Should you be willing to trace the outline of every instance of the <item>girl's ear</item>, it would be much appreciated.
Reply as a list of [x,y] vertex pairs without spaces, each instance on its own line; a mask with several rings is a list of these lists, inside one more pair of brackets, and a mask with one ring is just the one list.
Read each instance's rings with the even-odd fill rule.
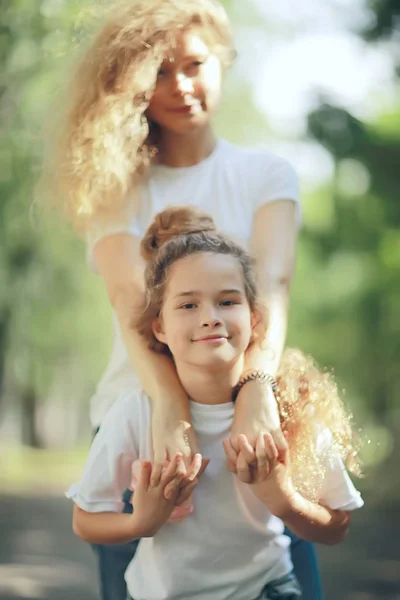
[[161,316],[157,316],[154,320],[152,324],[152,330],[154,335],[158,341],[162,343],[167,345],[166,335],[165,334],[163,328],[162,320]]

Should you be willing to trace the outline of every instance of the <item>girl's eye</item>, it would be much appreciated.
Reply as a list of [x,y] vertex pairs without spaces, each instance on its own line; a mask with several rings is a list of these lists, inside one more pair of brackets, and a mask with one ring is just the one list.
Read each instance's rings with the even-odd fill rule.
[[222,301],[219,303],[223,306],[232,306],[237,303],[232,300],[224,300],[226,301]]
[[196,307],[195,303],[185,303],[185,304],[180,307],[180,308],[185,309],[191,309]]

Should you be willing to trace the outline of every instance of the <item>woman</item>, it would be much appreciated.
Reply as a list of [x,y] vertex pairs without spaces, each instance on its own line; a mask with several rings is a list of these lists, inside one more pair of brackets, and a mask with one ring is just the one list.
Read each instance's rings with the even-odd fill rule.
[[[229,22],[223,8],[213,0],[132,0],[121,6],[113,6],[85,54],[64,96],[71,101],[62,126],[58,124],[45,168],[42,187],[64,205],[78,229],[87,232],[89,261],[102,277],[115,313],[115,339],[110,362],[92,400],[91,417],[93,427],[97,429],[110,406],[123,391],[139,383],[153,402],[154,481],[159,475],[165,460],[181,451],[184,457],[183,469],[189,468],[190,476],[195,477],[201,467],[192,460],[198,449],[196,437],[191,424],[188,398],[181,385],[171,360],[148,349],[132,326],[132,314],[141,312],[144,289],[143,277],[144,267],[139,251],[140,240],[155,214],[169,204],[193,204],[211,214],[219,228],[250,248],[257,265],[260,293],[269,322],[268,332],[262,342],[252,345],[246,353],[245,371],[260,369],[275,377],[285,339],[289,288],[294,266],[298,205],[297,178],[288,162],[264,150],[244,150],[216,137],[210,121],[220,101],[222,77],[235,56]],[[259,433],[270,433],[280,452],[288,447],[280,428],[278,413],[272,390],[256,379],[243,386],[237,399],[230,441],[234,450],[239,451],[235,468],[243,483],[251,480],[250,470],[238,444],[239,435],[244,433],[254,447]],[[101,547],[99,551],[103,598],[124,598],[122,575],[134,549]],[[318,575],[312,547],[297,541],[292,547],[294,563],[303,587],[311,585],[307,598],[320,598]]]

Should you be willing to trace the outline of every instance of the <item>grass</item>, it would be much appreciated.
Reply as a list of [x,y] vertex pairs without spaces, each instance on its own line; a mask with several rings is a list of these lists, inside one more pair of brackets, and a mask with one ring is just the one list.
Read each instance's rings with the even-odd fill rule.
[[9,493],[21,495],[27,494],[32,495],[53,494],[57,495],[61,494],[74,482],[80,479],[88,452],[87,446],[71,450],[60,451],[50,450],[40,450],[18,446],[7,446],[2,448],[0,459],[0,488],[2,493]]

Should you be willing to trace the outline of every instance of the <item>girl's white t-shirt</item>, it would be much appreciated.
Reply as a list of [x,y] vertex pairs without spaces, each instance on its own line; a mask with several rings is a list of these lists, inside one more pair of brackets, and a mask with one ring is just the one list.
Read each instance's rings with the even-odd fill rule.
[[[162,526],[153,538],[141,538],[136,554],[124,574],[130,595],[137,600],[240,600],[257,598],[266,584],[292,571],[292,566],[289,549],[289,538],[285,536],[283,522],[274,516],[253,494],[249,485],[242,483],[227,470],[222,441],[230,433],[234,412],[233,402],[211,406],[191,402],[191,416],[203,457],[210,457],[210,462],[193,494],[194,512],[181,522],[169,522]],[[130,391],[122,394],[108,412],[92,445],[84,472],[80,483],[72,487],[67,494],[80,508],[88,512],[122,512],[122,492],[130,485],[132,461],[143,459],[152,460],[151,427],[151,404],[144,391]],[[327,467],[320,503],[334,509],[353,510],[364,505],[361,497],[354,487],[340,459],[325,451]],[[321,436],[321,447],[330,441],[324,432]]]
[[[112,220],[96,225],[88,237],[88,260],[95,272],[96,268],[92,249],[101,238],[120,232],[128,232],[142,237],[156,214],[171,205],[194,205],[212,216],[218,229],[234,238],[247,247],[250,240],[255,213],[264,204],[279,200],[292,200],[299,206],[298,178],[294,170],[288,162],[264,149],[245,149],[220,139],[213,152],[204,160],[195,166],[179,168],[157,165],[151,168],[148,179],[143,183],[139,191],[139,206],[133,218],[129,216],[132,212],[128,202],[125,210]],[[121,391],[140,385],[125,348],[116,318],[113,314],[114,340],[108,365],[91,400],[91,421],[94,428],[99,426],[108,410]]]

